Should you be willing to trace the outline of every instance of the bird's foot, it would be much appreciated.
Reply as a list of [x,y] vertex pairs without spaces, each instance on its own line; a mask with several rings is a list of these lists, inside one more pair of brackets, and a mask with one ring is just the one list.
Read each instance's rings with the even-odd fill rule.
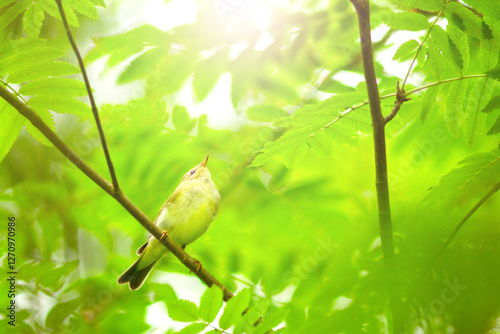
[[168,236],[168,232],[167,230],[163,230],[161,234],[159,242],[160,241],[161,241],[167,237]]

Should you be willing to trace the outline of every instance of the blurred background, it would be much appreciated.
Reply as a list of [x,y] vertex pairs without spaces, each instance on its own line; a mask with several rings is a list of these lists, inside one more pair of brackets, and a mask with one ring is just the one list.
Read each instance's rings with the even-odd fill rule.
[[[369,130],[357,129],[344,140],[332,141],[329,147],[285,151],[257,167],[249,166],[265,144],[278,139],[286,128],[271,124],[305,105],[327,99],[336,94],[364,91],[356,13],[348,0],[317,1],[134,1],[106,1],[94,15],[68,8],[72,30],[87,65],[118,180],[125,194],[152,219],[188,170],[210,153],[209,168],[222,198],[219,213],[207,232],[186,250],[233,293],[250,286],[254,302],[271,297],[271,312],[280,308],[290,309],[283,333],[380,333],[388,329],[386,285],[378,227],[373,151],[368,107],[355,110],[365,120]],[[47,143],[36,140],[24,129],[0,165],[0,210],[5,218],[13,215],[17,220],[18,316],[18,333],[171,333],[184,328],[186,324],[168,319],[168,301],[179,297],[198,303],[206,287],[172,256],[163,257],[141,290],[132,292],[115,281],[136,257],[135,250],[147,239],[147,233],[122,207]],[[420,117],[422,94],[405,103],[387,130],[389,180],[398,273],[407,306],[409,333],[500,333],[500,235],[498,194],[490,198],[468,221],[438,261],[433,259],[457,224],[498,179],[499,166],[486,176],[426,199],[429,189],[466,157],[497,148],[498,137],[481,135],[472,147],[463,137],[450,132],[445,118],[446,90],[440,91],[436,105],[423,124]],[[376,69],[382,94],[395,92],[396,82],[405,77],[412,55],[393,60],[394,53],[406,41],[423,37],[425,31],[397,31],[382,23],[386,14],[410,8],[397,1],[371,1]],[[103,177],[110,179],[91,112],[77,115],[51,113],[57,134]],[[69,51],[62,59],[77,64],[60,20],[46,14],[40,33],[50,46]],[[422,62],[410,77],[408,87],[417,87],[436,80],[431,69]],[[23,37],[22,15],[3,28],[1,40]],[[467,74],[480,73],[477,60],[480,41],[469,36],[471,59]],[[384,114],[388,114],[395,99],[383,99]],[[433,21],[437,12],[419,11]],[[5,246],[7,229],[0,230],[1,243]],[[7,281],[0,280],[0,291],[8,291]],[[437,23],[445,28],[448,21],[445,17]],[[495,123],[492,115],[488,115],[487,125]]]

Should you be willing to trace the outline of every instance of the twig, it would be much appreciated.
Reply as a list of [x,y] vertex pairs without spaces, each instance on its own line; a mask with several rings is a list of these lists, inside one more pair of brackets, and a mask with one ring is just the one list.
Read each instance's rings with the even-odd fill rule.
[[443,7],[437,15],[436,18],[428,29],[421,44],[419,45],[417,49],[414,57],[407,72],[402,85],[402,89],[404,90],[405,85],[417,58],[424,44],[429,36],[431,31],[444,11],[451,0],[447,0],[447,1],[443,6]]
[[354,6],[357,12],[361,44],[361,49],[363,61],[363,70],[366,83],[372,121],[375,157],[376,183],[379,223],[382,252],[387,272],[386,278],[389,288],[389,305],[392,315],[392,321],[393,333],[404,333],[404,316],[397,272],[395,262],[392,224],[388,183],[385,135],[385,121],[381,110],[380,99],[373,59],[373,52],[371,38],[370,15],[370,8],[368,0],[350,0]]
[[500,182],[498,182],[489,190],[487,194],[482,197],[476,204],[464,217],[458,224],[443,245],[441,249],[431,262],[426,272],[430,271],[436,263],[438,258],[442,255],[454,238],[458,232],[467,221],[486,201],[495,193],[500,189]]
[[66,17],[62,4],[62,0],[56,0],[59,10],[68,38],[76,56],[80,67],[93,113],[98,130],[101,142],[110,174],[112,180],[113,188],[114,192],[118,193],[120,190],[118,182],[113,165],[109,152],[106,141],[103,129],[100,120],[98,113],[98,109],[93,96],[92,90],[82,58],[73,37],[68,23]]
[[203,282],[209,287],[215,285],[222,289],[225,302],[234,295],[226,288],[211,274],[203,267],[200,268],[199,262],[193,258],[171,239],[167,236],[162,238],[162,231],[155,225],[151,221],[121,190],[116,191],[111,183],[107,181],[87,164],[57,136],[30,107],[23,103],[6,89],[0,85],[0,96],[16,109],[19,113],[28,119],[58,150],[95,183],[105,191],[123,206],[143,227],[157,239],[175,256]]
[[394,118],[397,114],[402,104],[407,101],[411,100],[412,99],[406,97],[405,92],[403,88],[400,88],[399,81],[397,81],[397,86],[396,99],[395,104],[390,114],[384,118],[384,123],[386,124]]

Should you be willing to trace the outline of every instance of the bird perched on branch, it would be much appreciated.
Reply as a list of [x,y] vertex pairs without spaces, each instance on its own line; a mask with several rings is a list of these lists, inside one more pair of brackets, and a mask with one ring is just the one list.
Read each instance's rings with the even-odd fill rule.
[[[218,211],[220,196],[211,178],[211,174],[206,166],[209,156],[207,155],[204,161],[194,167],[183,176],[179,185],[163,205],[155,221],[156,225],[163,231],[163,236],[167,235],[175,242],[183,247],[192,242],[205,233]],[[161,244],[156,238],[150,236],[147,242],[136,251],[139,257],[118,279],[118,284],[129,283],[130,290],[135,290],[140,288],[159,259],[168,252],[167,248]]]

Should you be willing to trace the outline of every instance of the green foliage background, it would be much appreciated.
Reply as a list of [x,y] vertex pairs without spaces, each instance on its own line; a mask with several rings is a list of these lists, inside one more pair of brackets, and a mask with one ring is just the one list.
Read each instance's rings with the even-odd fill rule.
[[[348,0],[293,1],[291,6],[276,6],[262,2],[198,1],[197,21],[163,31],[151,25],[131,24],[119,9],[142,4],[89,0],[64,0],[66,14],[88,65],[105,62],[105,71],[118,71],[116,85],[138,84],[140,93],[114,104],[100,104],[100,114],[120,185],[129,198],[152,219],[187,170],[210,152],[209,168],[222,197],[219,214],[206,234],[186,249],[232,292],[243,290],[214,319],[221,304],[219,294],[206,289],[172,256],[162,259],[144,287],[134,292],[116,284],[116,277],[129,265],[148,234],[127,212],[61,155],[38,131],[4,100],[0,100],[0,206],[5,225],[9,216],[16,216],[17,302],[19,306],[16,331],[23,333],[160,333],[188,326],[183,333],[214,330],[205,323],[236,333],[262,333],[274,328],[283,333],[387,333],[390,322],[385,281],[378,227],[371,125],[365,83],[352,87],[340,81],[338,74],[362,75],[356,14]],[[500,333],[500,235],[498,194],[492,195],[467,222],[441,257],[434,258],[459,221],[500,179],[500,152],[498,148],[500,91],[498,63],[500,44],[500,9],[497,0],[371,1],[372,28],[378,28],[374,47],[384,115],[388,115],[395,100],[396,81],[403,81],[407,70],[396,75],[387,67],[389,54],[398,63],[417,59],[405,91],[416,90],[387,127],[388,163],[398,275],[405,299],[408,334],[419,328],[428,333]],[[80,74],[53,1],[47,0],[0,1],[0,78],[22,97],[59,136],[102,176],[109,176]],[[222,75],[231,75],[231,88],[227,95],[242,123],[224,130],[210,122],[207,114],[195,118],[178,92],[187,85],[196,104],[206,99]],[[265,34],[274,40],[264,49],[257,45],[262,34],[249,14],[254,5],[269,6],[272,16]],[[96,98],[103,101],[108,90],[97,83]],[[3,278],[0,284],[4,310],[8,285]],[[0,229],[1,245],[7,245],[7,227]],[[247,326],[263,315],[263,323],[257,327]],[[167,280],[184,280],[173,290]],[[162,315],[153,324],[146,314]],[[152,312],[166,304],[169,313]],[[247,306],[252,308],[243,318],[240,313]]]

